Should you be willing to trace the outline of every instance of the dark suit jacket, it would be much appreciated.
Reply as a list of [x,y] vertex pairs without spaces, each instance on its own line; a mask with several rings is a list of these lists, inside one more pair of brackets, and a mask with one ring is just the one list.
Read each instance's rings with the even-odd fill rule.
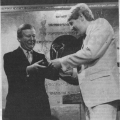
[[[4,69],[7,76],[9,88],[8,86],[8,94],[6,100],[7,100],[6,104],[5,115],[13,120],[15,119],[16,120],[37,120],[45,116],[50,116],[50,107],[48,99],[48,96],[45,89],[45,79],[46,77],[50,77],[55,80],[57,79],[56,70],[42,70],[38,73],[34,73],[28,77],[27,76],[26,71],[26,67],[30,64],[27,59],[21,48],[19,46],[19,48],[15,50],[4,55]],[[44,54],[40,54],[34,51],[33,52],[33,59],[32,64],[40,60],[46,60]]]

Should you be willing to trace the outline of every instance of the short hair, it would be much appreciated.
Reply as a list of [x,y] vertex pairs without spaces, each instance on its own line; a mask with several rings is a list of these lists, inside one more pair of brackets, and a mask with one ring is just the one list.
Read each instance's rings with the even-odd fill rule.
[[21,25],[20,25],[17,31],[17,38],[22,38],[23,37],[22,32],[23,30],[30,29],[35,29],[34,26],[33,26],[30,24],[23,24]]
[[86,19],[86,20],[90,21],[94,20],[94,16],[92,12],[88,6],[84,3],[79,3],[81,4],[78,4],[74,6],[70,9],[70,14],[68,18],[68,22],[69,21],[73,19],[76,19],[74,20],[78,19],[79,16],[81,16],[81,13]]

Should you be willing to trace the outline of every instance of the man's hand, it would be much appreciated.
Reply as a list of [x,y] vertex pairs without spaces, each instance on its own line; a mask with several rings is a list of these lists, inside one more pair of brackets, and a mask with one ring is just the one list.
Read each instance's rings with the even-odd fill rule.
[[40,64],[43,64],[43,60],[41,60],[31,65],[27,66],[26,70],[28,74],[30,74],[34,72],[38,72],[42,69],[46,69],[48,67]]
[[79,85],[77,73],[76,69],[71,69],[69,70],[64,72],[61,70],[60,69],[59,76],[60,78],[70,84],[75,85]]
[[67,79],[71,78],[73,73],[73,69],[72,69],[70,70],[69,70],[65,72],[64,72],[61,70],[60,69],[59,76],[59,77],[63,79]]
[[50,62],[49,66],[56,68],[57,70],[61,68],[61,64],[58,59],[54,59],[56,60],[51,60],[51,64]]

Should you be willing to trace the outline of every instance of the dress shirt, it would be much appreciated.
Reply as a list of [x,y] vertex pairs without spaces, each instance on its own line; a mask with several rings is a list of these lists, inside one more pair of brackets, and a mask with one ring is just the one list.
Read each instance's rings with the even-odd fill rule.
[[33,58],[33,53],[32,55],[33,51],[34,50],[28,51],[24,49],[20,46],[24,53],[30,64],[32,62]]

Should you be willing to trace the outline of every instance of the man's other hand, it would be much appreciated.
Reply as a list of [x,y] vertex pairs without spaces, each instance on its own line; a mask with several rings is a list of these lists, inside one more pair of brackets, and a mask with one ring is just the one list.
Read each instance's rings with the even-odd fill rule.
[[73,69],[68,70],[64,72],[65,71],[60,70],[59,73],[59,77],[63,80],[70,84],[75,85],[79,85],[77,73],[77,71],[74,67]]

